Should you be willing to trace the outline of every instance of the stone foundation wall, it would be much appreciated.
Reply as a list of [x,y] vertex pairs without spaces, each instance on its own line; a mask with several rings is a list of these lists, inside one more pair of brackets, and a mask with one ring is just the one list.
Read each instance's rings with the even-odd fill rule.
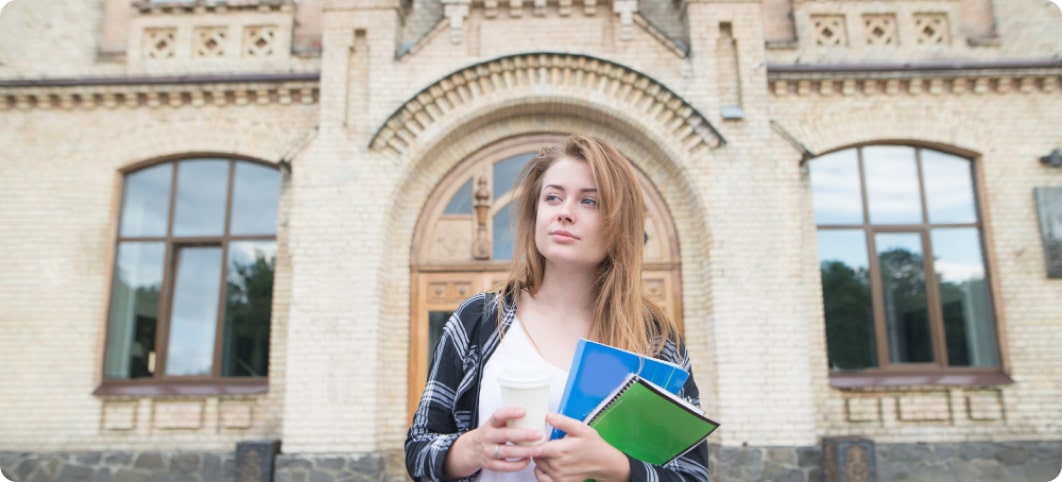
[[[876,444],[867,479],[844,478],[842,466],[840,479],[827,474],[823,447],[732,447],[710,446],[709,453],[713,482],[823,482],[860,480],[867,482],[932,481],[980,482],[1015,481],[1046,482],[1055,479],[1062,467],[1062,441],[1056,442],[898,444]],[[237,477],[235,453],[175,451],[171,452],[115,452],[39,453],[0,452],[0,467],[4,476],[16,482],[259,482],[254,477]],[[371,453],[354,455],[334,454],[279,454],[275,461],[274,482],[376,482],[408,480],[400,458],[394,454]]]

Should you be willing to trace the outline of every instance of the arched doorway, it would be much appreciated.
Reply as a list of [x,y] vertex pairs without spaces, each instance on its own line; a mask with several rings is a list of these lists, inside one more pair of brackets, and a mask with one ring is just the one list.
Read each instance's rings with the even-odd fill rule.
[[[512,252],[511,224],[509,215],[514,184],[522,168],[543,145],[562,143],[564,136],[549,134],[535,134],[502,140],[483,147],[466,158],[437,184],[418,219],[411,254],[409,377],[407,416],[411,416],[420,398],[432,353],[447,319],[463,300],[475,293],[492,289],[505,280]],[[637,171],[646,201],[646,241],[643,276],[649,294],[682,326],[680,262],[677,235],[668,210],[661,196],[645,176]]]

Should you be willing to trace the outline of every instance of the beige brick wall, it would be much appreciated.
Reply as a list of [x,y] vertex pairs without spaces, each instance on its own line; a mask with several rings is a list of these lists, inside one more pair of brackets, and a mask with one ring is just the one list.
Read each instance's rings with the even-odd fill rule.
[[[0,111],[0,142],[9,147],[0,157],[0,190],[11,197],[0,208],[0,229],[4,234],[4,250],[10,256],[0,277],[0,292],[5,293],[0,316],[0,363],[6,393],[0,399],[1,448],[6,449],[83,450],[151,443],[160,447],[229,448],[239,439],[278,437],[284,381],[284,335],[287,328],[288,279],[284,252],[279,255],[273,325],[274,341],[270,394],[256,397],[162,398],[93,397],[92,393],[100,381],[121,169],[159,157],[195,153],[232,154],[276,162],[315,124],[316,106],[299,104],[290,106],[181,107]],[[288,214],[281,210],[281,234]],[[286,193],[281,205],[290,203]]]
[[[90,76],[320,72],[319,100],[296,89],[259,96],[255,86],[239,87],[222,103],[196,102],[196,89],[149,87],[0,88],[0,191],[8,195],[0,207],[0,245],[9,261],[0,274],[0,432],[0,450],[70,450],[138,447],[227,449],[240,439],[283,438],[285,453],[399,451],[405,436],[410,302],[410,243],[424,204],[437,184],[469,154],[512,136],[545,132],[583,132],[609,139],[626,152],[657,188],[671,211],[681,252],[684,323],[704,406],[725,425],[711,440],[728,445],[813,445],[823,435],[860,434],[882,442],[989,440],[1058,440],[1059,356],[1053,342],[1061,335],[1062,285],[1045,277],[1032,188],[1062,185],[1062,173],[1036,161],[1062,142],[1059,75],[1039,73],[1032,81],[988,79],[979,92],[979,78],[891,90],[884,80],[873,89],[842,79],[826,88],[813,79],[781,89],[768,77],[765,62],[872,61],[1041,58],[1062,52],[1049,17],[1035,3],[997,2],[999,46],[917,49],[902,38],[897,51],[861,48],[828,50],[804,43],[791,50],[766,49],[759,1],[687,1],[691,54],[683,58],[651,28],[635,22],[626,41],[611,3],[561,16],[553,3],[541,16],[501,13],[491,18],[474,8],[455,38],[446,26],[427,35],[403,58],[395,59],[398,43],[432,29],[439,5],[414,12],[402,26],[394,1],[326,1],[319,59],[279,55],[266,61],[206,62],[188,56],[144,63],[128,53],[125,61],[95,61],[102,1],[23,0],[12,3],[0,18],[0,79]],[[986,239],[1005,339],[1005,362],[1016,384],[1000,387],[935,387],[839,391],[828,386],[814,224],[807,178],[798,153],[771,128],[774,120],[814,152],[884,140],[948,146],[977,153]],[[101,398],[90,395],[99,382],[121,169],[151,159],[191,153],[237,154],[275,162],[309,137],[283,184],[269,394],[255,397]],[[642,74],[674,93],[720,130],[727,144],[690,147],[678,138],[682,122],[666,110],[665,96],[615,98],[568,80],[506,86],[475,95],[407,138],[401,151],[370,146],[374,134],[417,92],[470,65],[528,51],[570,52],[601,58]],[[722,22],[730,24],[736,44],[737,85],[744,119],[722,121],[720,62],[715,56]],[[212,21],[241,27],[266,18],[282,23],[281,12],[239,11],[205,17],[131,18],[128,45],[151,23],[191,31]],[[798,2],[797,32],[812,10],[862,16],[860,2]],[[952,10],[958,2],[888,1],[907,15],[926,5]],[[104,104],[129,90],[140,96]]]

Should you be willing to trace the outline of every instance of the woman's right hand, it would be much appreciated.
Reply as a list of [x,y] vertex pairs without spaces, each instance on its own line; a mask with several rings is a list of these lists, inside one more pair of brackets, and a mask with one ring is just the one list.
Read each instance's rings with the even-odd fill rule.
[[531,442],[543,440],[544,434],[542,430],[507,427],[507,421],[525,416],[525,409],[518,407],[502,407],[493,413],[486,424],[459,436],[452,445],[446,457],[446,468],[447,478],[460,479],[468,477],[482,469],[500,472],[515,472],[528,466],[536,446],[531,445],[523,446],[514,444],[521,442]]

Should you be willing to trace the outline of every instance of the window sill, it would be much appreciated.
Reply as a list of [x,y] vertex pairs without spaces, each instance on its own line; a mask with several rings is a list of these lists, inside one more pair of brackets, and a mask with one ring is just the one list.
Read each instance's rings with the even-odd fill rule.
[[231,395],[250,395],[268,393],[268,380],[262,379],[254,380],[180,382],[182,381],[143,381],[111,380],[104,381],[93,393],[94,396],[206,396]]
[[871,374],[863,373],[836,373],[829,376],[830,385],[834,388],[843,389],[859,389],[863,388],[934,385],[939,386],[988,386],[1012,384],[1013,380],[1007,374],[997,373],[954,373],[950,374],[878,373]]

